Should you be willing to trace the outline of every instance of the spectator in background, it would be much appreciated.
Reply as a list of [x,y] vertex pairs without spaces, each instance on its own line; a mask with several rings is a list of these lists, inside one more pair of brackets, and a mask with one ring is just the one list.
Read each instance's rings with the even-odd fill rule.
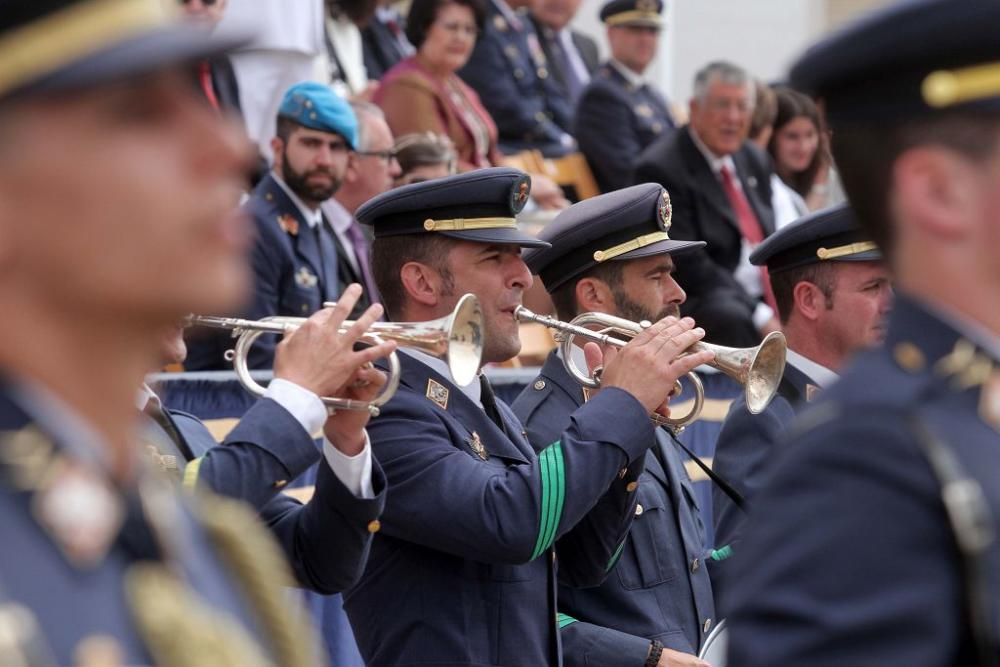
[[[469,59],[486,16],[482,0],[413,0],[407,20],[407,34],[417,50],[415,55],[400,62],[386,74],[373,99],[383,110],[390,128],[398,136],[410,133],[431,132],[444,135],[453,142],[459,172],[499,165],[502,155],[497,146],[497,129],[492,117],[481,104],[478,96],[456,73]],[[532,199],[543,208],[561,208],[567,205],[562,192],[549,178],[533,176]]]
[[456,161],[454,149],[449,139],[442,135],[429,132],[408,134],[398,138],[394,148],[397,160],[400,166],[400,173],[395,182],[395,186],[410,184],[447,176],[456,173]]
[[272,157],[270,141],[275,134],[275,121],[280,103],[289,87],[301,81],[329,81],[324,40],[322,0],[227,0],[227,9],[219,26],[248,31],[255,36],[253,42],[230,56],[239,85],[240,103],[248,134],[266,160]]
[[754,83],[743,69],[727,62],[714,62],[701,69],[695,77],[689,124],[657,140],[641,157],[635,173],[637,181],[661,183],[669,192],[673,208],[671,238],[707,241],[707,246],[679,258],[677,265],[678,281],[688,289],[688,297],[681,312],[694,318],[706,330],[709,341],[739,348],[758,344],[762,334],[781,327],[765,300],[769,292],[766,274],[748,262],[749,253],[774,229],[770,182],[771,170],[767,156],[747,139],[754,102]]
[[822,125],[818,108],[810,97],[786,87],[776,89],[777,112],[771,136],[767,148],[772,158],[775,172],[782,182],[802,198],[811,210],[823,199],[817,196],[819,192],[814,193],[813,188],[829,164],[829,156],[823,141]]
[[[767,151],[773,135],[775,120],[778,114],[778,104],[776,92],[764,82],[755,80],[755,104],[750,123],[749,140],[762,150]],[[807,205],[801,196],[784,182],[776,173],[772,173],[770,180],[772,192],[771,204],[774,212],[775,230],[779,229],[809,212]]]
[[370,304],[378,301],[378,295],[371,269],[369,243],[359,224],[354,217],[354,212],[366,201],[392,188],[394,181],[400,174],[400,168],[395,155],[393,135],[380,108],[373,104],[364,102],[353,102],[351,106],[358,121],[357,149],[349,154],[346,169],[342,183],[332,197],[320,205],[324,216],[329,222],[336,236],[338,283],[345,285],[357,283],[364,287],[364,292],[351,314],[351,319],[356,319]]
[[[223,54],[198,62],[196,66],[199,86],[212,106],[218,110],[241,114],[238,85],[232,64],[227,56]],[[202,0],[182,0],[180,4],[184,17],[199,25],[213,31],[225,14],[227,0],[217,0],[206,2]]]
[[625,187],[637,182],[632,176],[638,156],[663,133],[676,126],[665,99],[643,75],[657,54],[662,23],[661,13],[663,6],[661,0],[613,0],[602,7],[600,15],[607,27],[607,35],[611,50],[611,59],[601,67],[582,94],[576,110],[575,135],[602,191],[607,192]]
[[569,100],[571,107],[575,108],[578,99],[582,91],[599,65],[599,53],[597,44],[592,38],[568,26],[579,9],[582,0],[532,0],[530,7],[530,18],[540,39],[540,44],[549,64],[550,73],[563,88]]
[[503,152],[511,154],[537,148],[547,157],[560,156],[576,150],[576,142],[570,134],[573,109],[561,86],[551,74],[550,66],[525,8],[531,0],[484,0],[485,18],[481,33],[469,60],[459,73],[463,80],[477,92],[498,126],[500,147]]
[[405,25],[403,18],[391,0],[378,0],[373,18],[361,29],[365,67],[371,79],[378,80],[399,61],[413,54],[414,49],[404,31]]
[[376,0],[325,0],[325,44],[329,62],[329,81],[342,96],[352,99],[369,101],[379,82],[371,80],[365,64],[363,43],[361,29],[369,23],[374,16],[376,8]]

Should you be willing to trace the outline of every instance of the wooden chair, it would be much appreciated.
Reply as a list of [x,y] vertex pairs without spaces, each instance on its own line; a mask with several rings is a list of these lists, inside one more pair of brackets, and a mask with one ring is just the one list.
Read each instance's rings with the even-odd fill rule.
[[577,152],[558,158],[544,159],[542,173],[546,174],[567,191],[568,197],[571,201],[578,201],[598,195],[600,191],[592,172],[585,158],[582,153]]

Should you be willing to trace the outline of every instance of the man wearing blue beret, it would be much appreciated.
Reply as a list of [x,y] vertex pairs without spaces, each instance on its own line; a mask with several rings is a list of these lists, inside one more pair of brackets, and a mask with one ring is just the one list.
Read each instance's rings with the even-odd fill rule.
[[861,355],[801,418],[750,514],[734,574],[729,664],[736,667],[759,665],[996,665],[1000,659],[1000,475],[1000,222],[997,184],[1000,176],[1000,43],[996,38],[1000,3],[926,1],[899,3],[855,23],[808,50],[790,70],[790,84],[824,100],[832,133],[833,153],[858,220],[887,258],[897,290],[884,345]]
[[[252,304],[241,314],[251,319],[277,315],[306,317],[319,310],[324,302],[334,301],[346,286],[338,281],[336,235],[319,207],[339,189],[347,169],[349,153],[356,150],[358,121],[349,104],[328,86],[313,82],[302,82],[288,89],[279,108],[276,135],[271,142],[274,158],[272,169],[260,182],[245,205],[245,209],[254,219],[257,235],[252,256],[255,284]],[[190,370],[222,369],[229,366],[222,355],[231,345],[228,334],[197,332],[189,339],[189,354],[186,368]],[[249,358],[250,368],[272,368],[276,338],[263,336],[254,347]],[[367,297],[360,300],[355,314],[360,314],[370,303]]]
[[[560,626],[566,665],[577,667],[598,664],[608,667],[679,666],[706,666],[694,656],[715,623],[712,587],[704,552],[704,531],[680,452],[663,429],[647,434],[650,449],[634,462],[635,474],[613,481],[611,493],[627,493],[638,474],[638,488],[634,490],[634,524],[601,586],[579,589],[563,584],[559,589]],[[583,312],[597,312],[638,322],[677,316],[686,294],[673,278],[673,256],[705,245],[699,241],[670,240],[671,212],[668,193],[658,184],[642,184],[586,200],[565,210],[539,234],[552,247],[528,251],[525,260],[532,272],[539,274],[554,303],[559,319],[570,320]],[[564,363],[581,364],[583,352],[577,348],[568,361],[559,350],[550,354],[538,378],[516,399],[512,408],[525,425],[530,442],[538,451],[557,438],[587,398],[583,388],[568,372]]]
[[[778,455],[777,443],[796,414],[836,381],[840,372],[857,353],[883,341],[891,299],[891,283],[888,270],[869,234],[859,227],[849,206],[841,205],[813,213],[783,228],[764,241],[750,256],[751,263],[768,269],[787,347],[786,367],[775,397],[759,415],[750,413],[743,394],[734,400],[717,441],[712,468],[738,491],[748,505],[752,503]],[[717,545],[728,548],[733,557],[718,564],[712,574],[720,613],[725,613],[725,578],[739,554],[746,512],[718,487],[713,487],[713,518]]]
[[[496,399],[485,376],[459,388],[443,362],[403,346],[400,388],[369,427],[372,446],[392,488],[362,581],[345,594],[345,606],[366,663],[374,667],[417,664],[528,667],[562,664],[556,601],[556,578],[574,585],[597,585],[614,563],[635,511],[636,463],[653,442],[650,413],[661,405],[677,377],[711,358],[711,353],[677,356],[704,334],[690,322],[670,317],[657,322],[622,349],[604,357],[603,387],[540,452],[532,447],[521,423],[507,405]],[[549,245],[517,230],[515,218],[530,194],[529,177],[514,169],[493,168],[406,186],[376,197],[356,212],[359,222],[373,225],[376,280],[390,319],[424,321],[448,315],[464,293],[475,293],[481,306],[483,363],[500,362],[519,353],[517,309],[533,279],[521,257],[521,248]],[[599,364],[600,349],[590,345],[591,364]]]

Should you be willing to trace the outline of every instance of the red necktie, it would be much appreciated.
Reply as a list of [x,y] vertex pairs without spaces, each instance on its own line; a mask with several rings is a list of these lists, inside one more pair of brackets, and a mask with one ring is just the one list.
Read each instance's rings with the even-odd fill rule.
[[[736,216],[740,231],[744,239],[750,244],[752,249],[764,240],[764,234],[761,225],[742,190],[735,184],[733,175],[728,166],[721,167],[720,173],[723,189]],[[776,307],[768,273],[766,267],[761,266],[761,284],[765,301],[776,311]]]
[[220,106],[212,84],[212,77],[210,67],[208,61],[202,61],[199,65],[199,80],[202,88],[210,104],[214,109],[219,110]]

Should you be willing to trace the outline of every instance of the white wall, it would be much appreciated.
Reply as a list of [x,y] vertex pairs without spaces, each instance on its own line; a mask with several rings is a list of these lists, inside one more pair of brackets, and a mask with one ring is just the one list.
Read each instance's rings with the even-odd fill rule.
[[[719,59],[729,60],[745,67],[754,75],[767,81],[783,78],[789,65],[803,49],[828,30],[869,7],[884,4],[887,0],[665,0],[667,27],[661,36],[660,55],[650,73],[674,104],[686,105],[695,72],[706,63]],[[574,23],[577,28],[598,40],[603,58],[607,56],[605,29],[598,19],[598,13],[605,0],[584,0]]]

